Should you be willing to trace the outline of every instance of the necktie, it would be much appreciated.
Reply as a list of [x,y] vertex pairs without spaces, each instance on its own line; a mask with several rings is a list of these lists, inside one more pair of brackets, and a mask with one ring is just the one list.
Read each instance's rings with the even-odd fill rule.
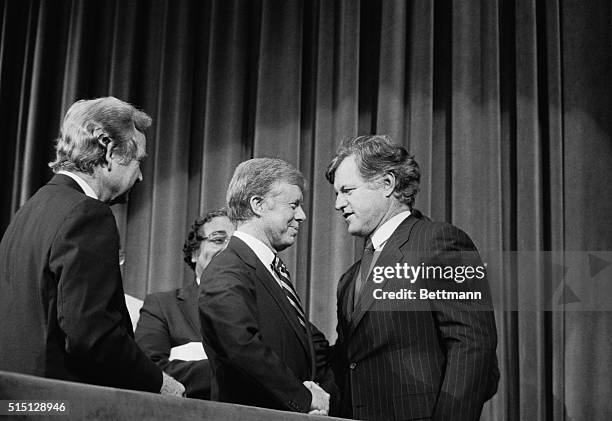
[[357,278],[355,287],[354,300],[353,299],[354,306],[356,305],[362,288],[368,278],[370,266],[373,258],[374,252],[374,248],[372,242],[369,237],[365,245],[361,260],[360,269],[361,276]]
[[281,283],[282,289],[291,305],[296,313],[299,322],[306,330],[306,318],[305,313],[301,305],[300,300],[291,282],[289,273],[286,267],[279,257],[276,255],[272,263],[272,268],[278,277]]

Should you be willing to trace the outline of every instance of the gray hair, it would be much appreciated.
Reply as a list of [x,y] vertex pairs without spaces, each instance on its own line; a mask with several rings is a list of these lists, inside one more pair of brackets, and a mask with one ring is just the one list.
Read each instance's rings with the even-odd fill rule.
[[369,182],[375,181],[386,173],[393,173],[396,179],[394,194],[398,201],[407,205],[412,209],[415,201],[416,195],[419,190],[420,176],[420,169],[414,158],[405,147],[394,144],[387,135],[364,135],[345,140],[328,166],[325,175],[330,184],[334,183],[335,172],[342,161],[349,156],[354,156],[361,176],[365,180]]
[[232,222],[247,221],[255,216],[251,208],[250,199],[254,196],[259,196],[264,197],[273,189],[275,184],[279,182],[285,182],[289,184],[298,186],[303,192],[304,188],[304,178],[301,172],[290,164],[283,160],[274,158],[255,158],[240,163],[236,168],[233,176],[229,184],[226,198],[228,215]]
[[137,157],[137,146],[135,140],[136,131],[143,131],[151,125],[151,117],[128,103],[113,97],[104,97],[96,99],[76,101],[65,114],[60,134],[55,143],[56,159],[48,164],[55,172],[62,170],[74,170],[85,173],[92,174],[95,167],[105,165],[106,144],[109,140],[114,142],[116,152],[122,157],[121,164],[126,164]]

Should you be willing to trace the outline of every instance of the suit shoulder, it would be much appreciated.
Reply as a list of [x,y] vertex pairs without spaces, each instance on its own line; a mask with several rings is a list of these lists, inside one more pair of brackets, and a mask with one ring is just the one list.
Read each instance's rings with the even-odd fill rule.
[[160,315],[164,313],[176,303],[176,294],[178,290],[172,290],[170,291],[156,292],[147,295],[144,300],[143,304],[141,308],[141,315],[143,312],[148,312],[156,315]]
[[439,235],[443,235],[462,236],[468,237],[468,235],[461,229],[450,223],[442,221],[435,221],[420,219],[415,223],[416,232],[426,232],[433,233]]
[[172,289],[174,290],[166,291],[156,292],[146,295],[143,306],[149,303],[156,303],[161,306],[167,305],[168,303],[172,303],[177,301],[177,295],[181,289]]
[[97,223],[114,221],[114,217],[111,209],[109,205],[96,199],[92,198],[77,190],[65,185],[46,184],[31,199],[33,206],[39,206],[49,214],[64,215],[68,218],[88,218],[96,219]]
[[450,250],[476,250],[476,246],[468,234],[458,227],[447,222],[428,222],[429,226],[425,228],[423,237],[427,238],[432,247],[436,248],[444,243],[444,247]]
[[69,214],[75,210],[85,209],[90,212],[107,213],[112,213],[109,206],[98,200],[94,199],[75,189],[65,185],[47,184],[40,188],[22,207],[17,214],[22,213],[43,212],[51,218],[58,216]]
[[436,221],[432,221],[420,219],[414,224],[409,237],[411,240],[404,246],[418,250],[430,250],[442,248],[446,248],[450,250],[468,250],[476,248],[470,237],[461,229],[447,222]]
[[249,278],[250,274],[255,270],[246,264],[239,254],[234,250],[227,248],[214,257],[204,271],[201,278],[201,285],[209,285],[218,281],[226,283],[231,279],[242,282]]
[[252,269],[250,265],[246,263],[245,258],[236,250],[228,247],[213,257],[213,258],[205,270],[203,276],[204,278],[208,274],[214,273],[216,276],[220,273],[244,273]]

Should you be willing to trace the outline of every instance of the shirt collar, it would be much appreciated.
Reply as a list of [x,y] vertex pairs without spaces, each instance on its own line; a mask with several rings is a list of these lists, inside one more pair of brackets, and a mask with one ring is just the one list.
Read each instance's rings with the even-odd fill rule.
[[408,210],[400,213],[391,218],[378,228],[373,234],[371,239],[373,244],[374,250],[378,250],[382,249],[387,241],[400,224],[407,218],[410,216],[411,212]]
[[253,251],[268,270],[271,270],[271,265],[274,259],[275,255],[270,248],[261,241],[251,235],[239,230],[236,230],[233,235],[239,238],[247,244]]
[[57,171],[57,174],[65,175],[73,179],[79,186],[87,196],[98,200],[98,196],[88,183],[83,179],[79,176],[73,173],[63,170]]

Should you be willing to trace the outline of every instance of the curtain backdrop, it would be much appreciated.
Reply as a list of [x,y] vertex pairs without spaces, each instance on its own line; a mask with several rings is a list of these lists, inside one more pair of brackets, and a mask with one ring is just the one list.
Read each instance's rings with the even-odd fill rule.
[[[15,211],[52,176],[48,166],[62,116],[74,100],[114,94],[151,114],[155,121],[147,136],[149,157],[144,165],[144,181],[133,190],[128,204],[114,207],[125,253],[124,280],[126,292],[141,298],[147,293],[179,287],[192,279],[180,252],[188,227],[198,214],[224,205],[226,187],[237,163],[252,157],[279,156],[300,168],[308,180],[305,198],[308,219],[296,245],[284,253],[313,322],[335,341],[335,289],[340,275],[359,257],[361,244],[347,235],[345,225],[333,208],[334,193],[324,178],[325,167],[341,140],[358,134],[385,133],[414,152],[424,174],[415,206],[434,219],[450,221],[469,233],[482,253],[519,252],[488,269],[496,307],[501,377],[498,394],[485,408],[483,420],[612,420],[612,311],[573,311],[570,304],[554,311],[520,310],[511,303],[545,299],[554,291],[544,266],[537,276],[525,267],[522,251],[611,251],[612,243],[612,6],[609,0],[415,0],[411,1],[357,0],[209,0],[73,1],[0,0],[0,132],[3,155],[0,226],[3,233]],[[609,281],[591,294],[612,298],[612,285]]]

